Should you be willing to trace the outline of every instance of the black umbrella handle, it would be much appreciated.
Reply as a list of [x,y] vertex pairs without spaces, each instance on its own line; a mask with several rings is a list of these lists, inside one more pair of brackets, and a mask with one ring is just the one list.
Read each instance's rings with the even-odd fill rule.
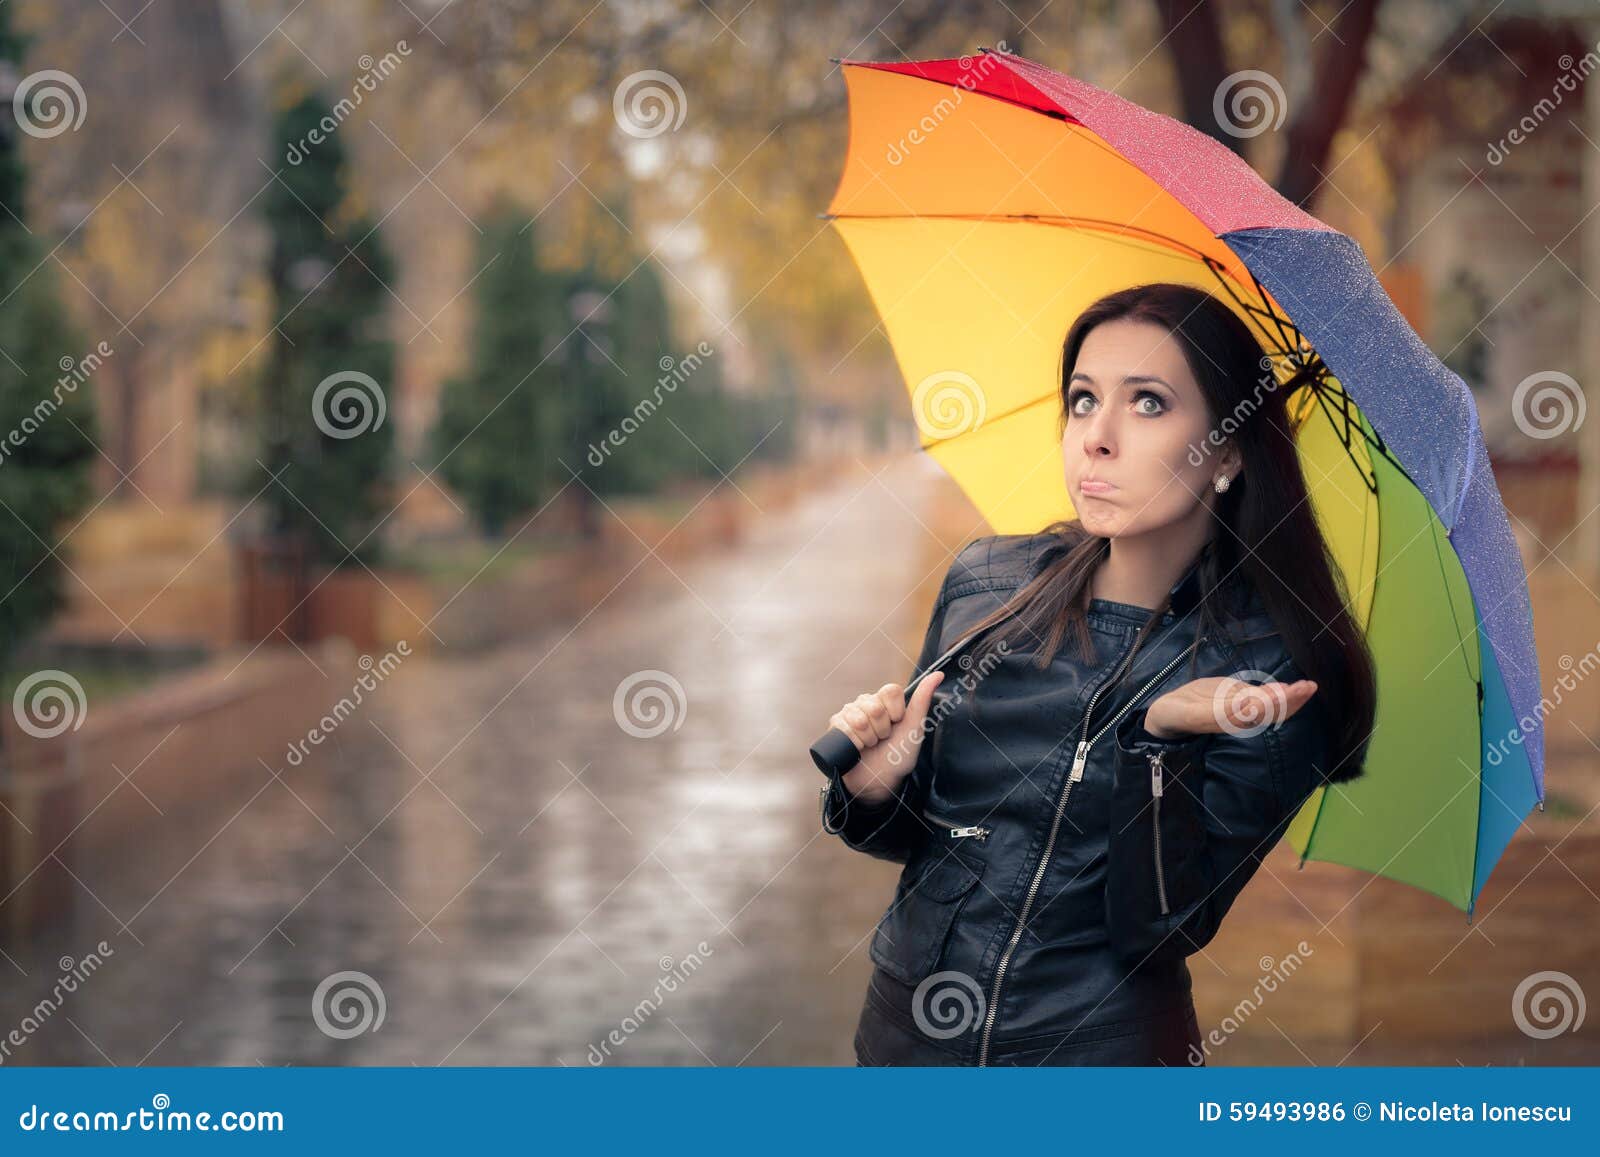
[[831,728],[809,748],[812,760],[820,771],[829,776],[842,776],[855,767],[860,761],[860,750],[853,739],[836,728]]
[[[818,769],[831,777],[843,776],[860,762],[860,750],[851,737],[835,728],[831,728],[809,748],[809,752]],[[905,702],[909,703],[913,690],[922,679],[941,667],[954,655],[965,647],[986,628],[979,627],[968,632],[940,655],[922,671],[915,675],[904,689]]]
[[[854,768],[860,761],[861,751],[850,736],[836,728],[831,728],[809,748],[809,752],[816,766],[823,774],[831,776],[842,776]],[[912,680],[904,690],[905,702],[909,703],[913,690],[920,681],[937,668],[967,640],[963,639]]]

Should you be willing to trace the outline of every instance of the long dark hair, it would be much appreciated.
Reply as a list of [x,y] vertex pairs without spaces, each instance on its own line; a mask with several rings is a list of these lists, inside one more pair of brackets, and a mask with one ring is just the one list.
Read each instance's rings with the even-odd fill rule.
[[[1306,365],[1278,384],[1269,360],[1247,324],[1225,303],[1200,289],[1183,284],[1153,283],[1120,290],[1094,302],[1075,320],[1063,343],[1058,435],[1066,434],[1070,383],[1083,342],[1093,327],[1114,320],[1144,321],[1164,328],[1178,343],[1207,403],[1213,432],[1226,427],[1242,457],[1243,471],[1223,493],[1213,495],[1214,533],[1197,560],[1201,592],[1196,633],[1233,635],[1229,624],[1244,614],[1247,582],[1256,591],[1296,665],[1319,686],[1307,710],[1320,703],[1334,736],[1327,782],[1346,782],[1361,774],[1376,712],[1375,670],[1365,639],[1349,610],[1337,566],[1318,527],[1297,453],[1287,405],[1290,394],[1314,372]],[[1110,540],[1087,531],[1078,519],[1054,521],[1044,530],[1058,539],[1047,548],[1044,567],[1003,606],[979,622],[972,634],[996,627],[988,641],[1041,642],[1033,662],[1045,669],[1071,632],[1086,660],[1095,656],[1086,620],[1092,575],[1109,552]],[[1128,661],[1168,610],[1169,596],[1140,629]]]

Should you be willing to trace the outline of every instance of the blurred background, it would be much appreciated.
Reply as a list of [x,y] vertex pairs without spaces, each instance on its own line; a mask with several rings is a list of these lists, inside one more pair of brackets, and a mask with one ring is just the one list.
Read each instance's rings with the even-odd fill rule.
[[[952,552],[989,529],[919,447],[905,388],[853,264],[824,219],[846,146],[845,86],[834,59],[953,57],[994,43],[1188,122],[1244,155],[1275,188],[1361,242],[1390,295],[1436,353],[1471,386],[1530,576],[1547,699],[1548,792],[1489,881],[1473,921],[1429,894],[1276,849],[1192,971],[1211,1064],[1556,1064],[1600,1061],[1583,994],[1600,994],[1600,700],[1584,676],[1600,659],[1600,443],[1584,417],[1587,383],[1600,381],[1600,13],[1585,3],[978,0],[666,0],[590,3],[555,0],[12,0],[0,9],[0,395],[0,834],[0,1064],[849,1064],[871,933],[899,871],[821,834],[808,745],[844,700],[907,673]],[[1255,108],[1221,99],[1245,77]]]

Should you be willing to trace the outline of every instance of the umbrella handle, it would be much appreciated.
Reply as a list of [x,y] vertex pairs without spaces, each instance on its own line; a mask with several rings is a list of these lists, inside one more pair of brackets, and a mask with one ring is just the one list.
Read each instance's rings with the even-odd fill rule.
[[[849,736],[835,728],[831,728],[809,748],[809,752],[816,766],[826,775],[844,775],[860,762],[860,750]],[[946,661],[979,635],[985,629],[981,627],[970,631],[911,679],[904,689],[905,702],[909,703],[914,689],[921,680],[944,665]]]
[[[831,728],[810,747],[809,751],[814,763],[826,776],[842,776],[855,767],[860,761],[861,752],[852,738],[837,728]],[[911,680],[904,690],[905,701],[909,703],[912,691],[925,676],[939,667],[954,649],[953,649]]]
[[[836,728],[831,728],[809,748],[814,763],[823,774],[842,776],[859,764],[861,753],[854,740]],[[909,681],[903,691],[905,702],[909,703],[913,690],[921,680],[943,665],[950,657],[980,632],[973,631],[960,640]]]
[[825,774],[842,776],[856,766],[860,759],[860,751],[853,739],[836,728],[831,728],[809,748],[809,752],[817,768]]

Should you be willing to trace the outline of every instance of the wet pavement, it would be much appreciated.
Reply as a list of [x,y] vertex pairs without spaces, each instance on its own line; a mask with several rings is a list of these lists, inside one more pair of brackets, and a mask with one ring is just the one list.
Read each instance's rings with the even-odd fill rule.
[[929,459],[903,457],[883,475],[846,471],[834,488],[755,521],[746,543],[688,564],[648,560],[586,619],[484,655],[412,657],[300,768],[272,759],[239,775],[238,788],[188,814],[168,811],[138,853],[71,865],[79,879],[75,920],[0,957],[0,1039],[15,1031],[0,1060],[9,1064],[534,1064],[853,1064],[850,1040],[868,973],[867,938],[892,889],[898,866],[856,855],[818,829],[816,773],[805,749],[844,699],[908,673],[932,595],[950,557],[917,515],[940,478]]

